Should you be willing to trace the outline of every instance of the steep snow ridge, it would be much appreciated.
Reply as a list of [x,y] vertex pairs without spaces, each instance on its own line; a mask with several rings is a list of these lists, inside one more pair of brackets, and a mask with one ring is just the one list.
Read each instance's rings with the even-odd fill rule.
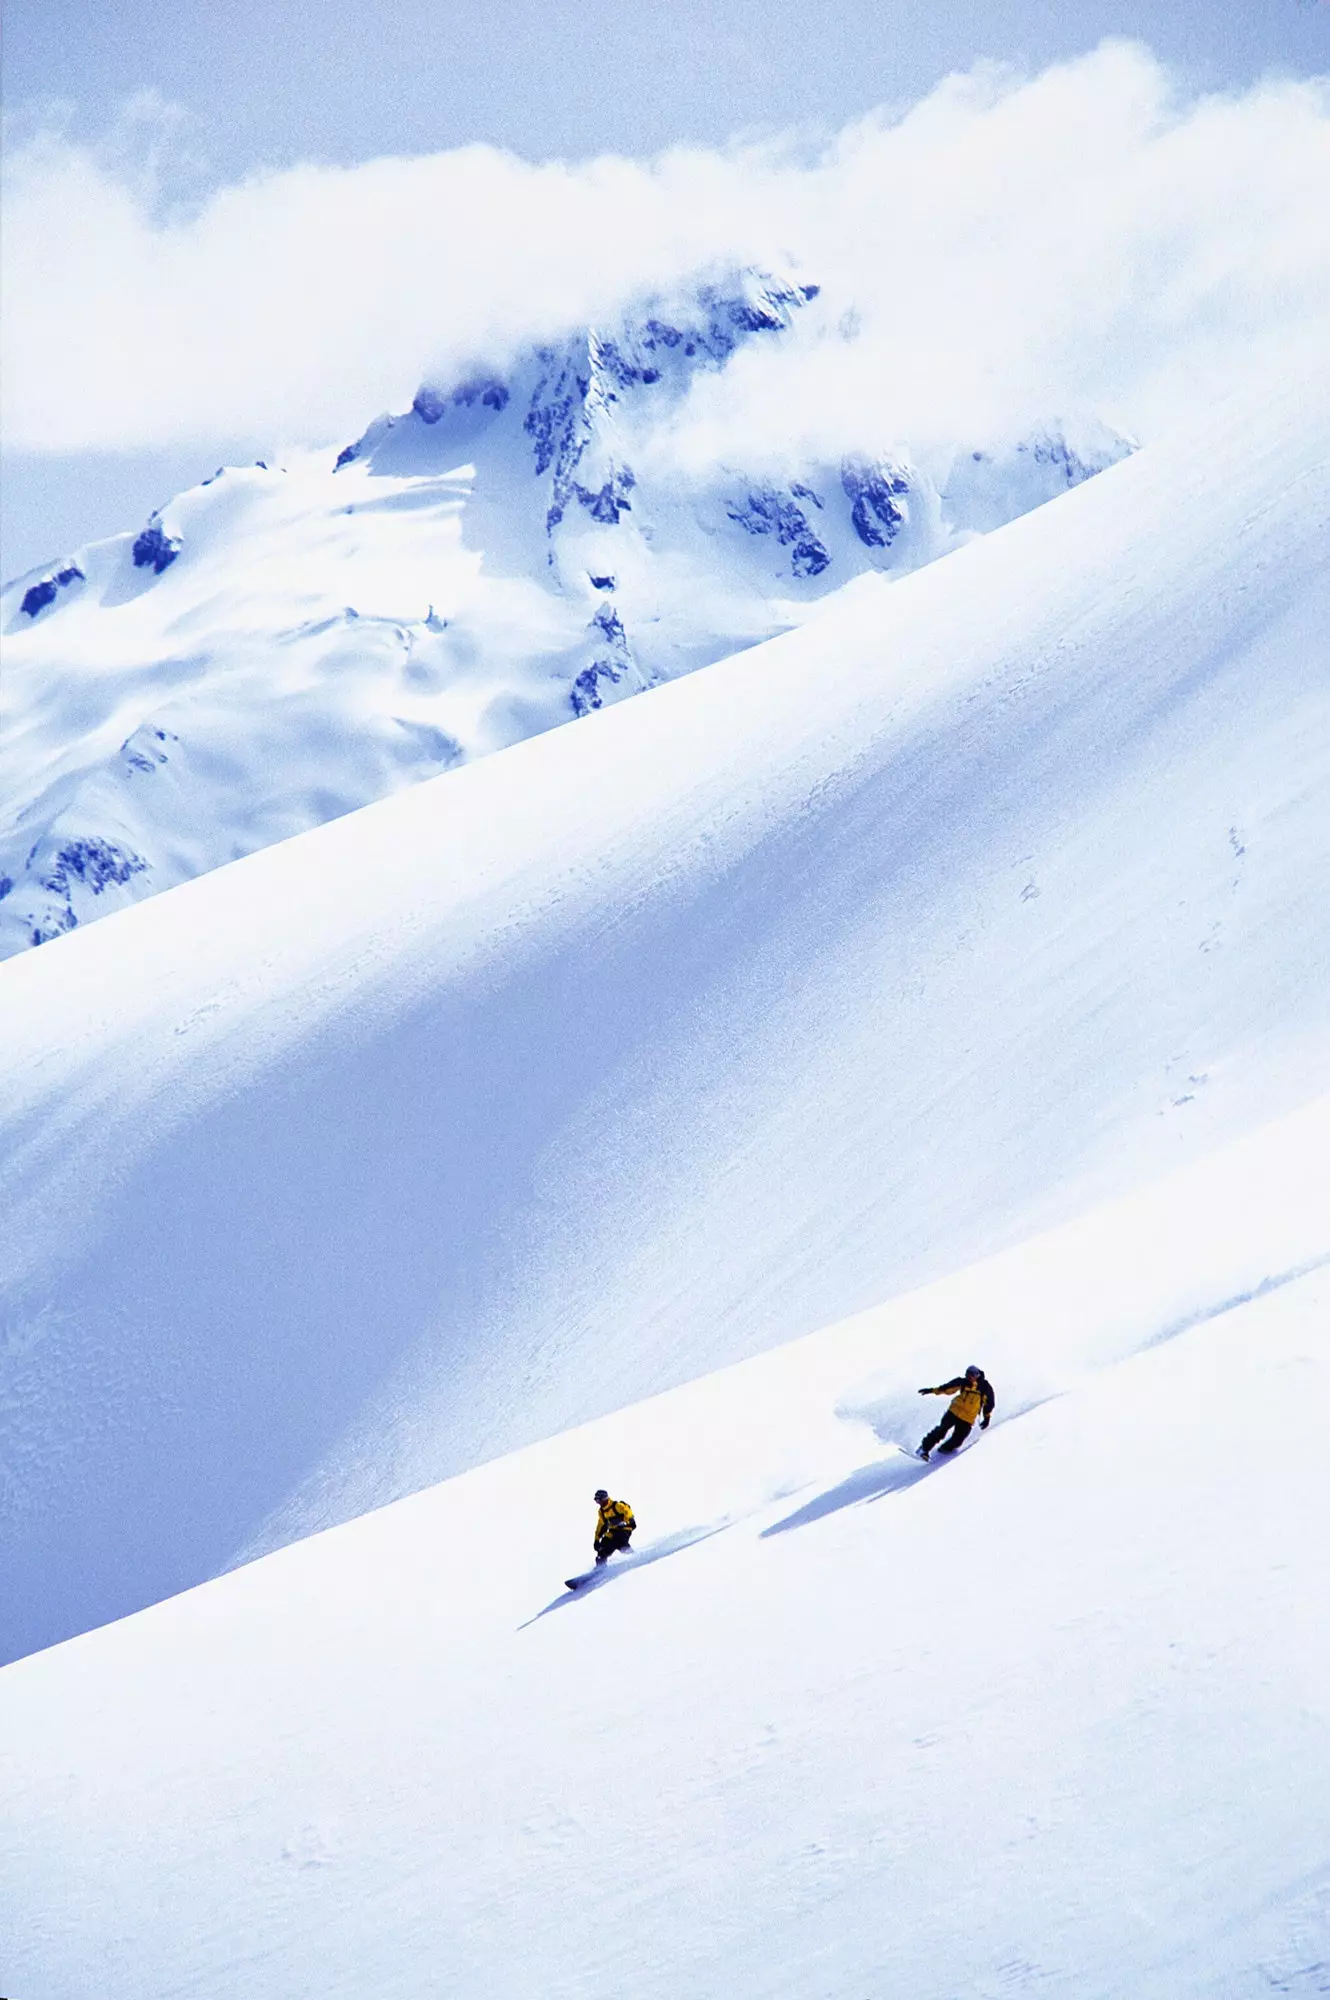
[[0,987],[4,1042],[5,1599],[14,1650],[46,1642],[213,1573],[241,1550],[300,1533],[889,1297],[1180,1164],[1300,1102],[1330,1079],[1319,886],[1330,869],[1328,685],[1315,670],[1327,627],[1330,399],[1318,380],[1236,406],[902,582],[862,577],[799,632],[286,843],[10,962]]
[[[556,2000],[769,2000],[896,1992],[927,2000],[1045,1990],[1092,2000],[1237,2000],[1324,1987],[1330,1879],[1321,1831],[1330,1772],[1330,1595],[1319,1589],[1330,1461],[1303,1446],[1306,1413],[1330,1396],[1330,1100],[1323,1100],[1170,1179],[917,1295],[481,1468],[0,1674],[0,1911],[13,1990],[68,2000],[110,1988],[127,2000],[261,1990],[267,2000],[441,1991]],[[951,1464],[928,1470],[899,1451],[940,1407],[915,1395],[975,1352],[996,1382],[997,1423]],[[636,1506],[639,1548],[574,1598],[558,1582],[585,1560],[593,1488],[604,1481]]]
[[805,468],[777,483],[727,466],[687,479],[662,456],[661,440],[698,376],[717,373],[744,342],[785,337],[818,288],[750,279],[727,289],[708,288],[664,318],[662,308],[527,355],[510,371],[422,389],[405,417],[383,417],[343,452],[223,472],[164,507],[139,534],[116,537],[13,585],[4,595],[6,737],[0,749],[0,953],[12,953],[366,803],[713,661],[802,621],[829,590],[869,567],[901,573],[1087,477],[1128,449],[1119,437],[1094,429],[1074,452],[1060,428],[1003,457],[966,452],[943,493],[907,457]]

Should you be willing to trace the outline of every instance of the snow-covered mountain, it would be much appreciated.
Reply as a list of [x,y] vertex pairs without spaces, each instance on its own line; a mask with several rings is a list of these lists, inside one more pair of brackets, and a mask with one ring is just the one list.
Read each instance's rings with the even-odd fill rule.
[[200,1580],[235,1560],[898,1295],[1179,1167],[1330,1087],[1322,892],[1329,873],[1330,391],[1315,379],[1253,396],[902,580],[861,575],[799,630],[283,843],[9,961],[0,980],[0,1211],[3,1215],[5,1643],[21,1652]]
[[908,449],[766,474],[724,465],[685,475],[668,452],[672,429],[699,379],[721,372],[744,344],[786,338],[818,288],[749,278],[528,354],[508,369],[421,389],[409,414],[382,418],[346,449],[221,472],[162,508],[143,529],[86,548],[9,586],[3,597],[5,728],[0,743],[0,955],[10,954],[400,789],[714,661],[804,621],[826,594],[867,569],[902,574],[1066,490],[1126,453],[1126,441],[1094,424],[1072,433],[1056,419],[1011,451],[978,438],[940,464],[918,464]]
[[[0,1985],[44,2000],[484,1995],[496,2000],[1011,2000],[1254,2000],[1328,1990],[1327,1459],[1316,1443],[1330,1388],[1330,1027],[1324,918],[1330,859],[1330,381],[1323,372],[1248,395],[906,577],[861,573],[808,612],[833,565],[868,562],[841,468],[815,486],[827,572],[784,580],[795,628],[634,699],[571,640],[549,688],[600,692],[602,708],[10,957],[0,981],[0,1767]],[[505,403],[493,383],[373,429],[339,470],[234,475],[169,509],[142,542],[52,576],[23,636],[152,626],[218,704],[213,738],[141,737],[131,782],[177,789],[183,840],[195,777],[238,795],[251,739],[226,720],[243,678],[236,577],[254,606],[330,602],[338,520],[361,614],[439,568],[514,606],[511,687],[527,700],[533,607],[612,606],[645,682],[651,578],[704,527],[654,499],[629,414],[670,382],[625,381],[594,415],[584,354],[565,455],[527,465],[534,380]],[[290,642],[287,726],[312,772],[322,716],[337,747],[367,679],[326,628]],[[997,1385],[997,1421],[944,1468],[908,1454],[938,1404],[919,1395],[975,1359]],[[112,738],[143,660],[130,645],[58,682],[71,725]],[[636,1550],[569,1595],[602,1483],[636,1507]],[[747,560],[754,604],[801,545],[722,514],[726,602]],[[462,586],[421,610],[430,643],[456,644]],[[442,496],[470,425],[483,426],[449,514]],[[535,361],[549,407],[569,388],[557,355]],[[474,721],[499,685],[475,654]],[[908,531],[931,515],[907,475]]]

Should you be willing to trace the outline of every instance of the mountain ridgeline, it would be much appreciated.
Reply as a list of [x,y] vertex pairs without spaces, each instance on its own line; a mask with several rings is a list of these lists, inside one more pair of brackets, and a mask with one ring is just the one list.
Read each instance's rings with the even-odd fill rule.
[[0,764],[7,814],[0,826],[0,955],[22,949],[411,784],[699,668],[804,621],[824,596],[866,570],[906,573],[1076,485],[1129,451],[1122,437],[1092,424],[1072,441],[1057,420],[1003,452],[975,439],[926,470],[904,446],[761,472],[721,463],[685,469],[671,446],[694,398],[751,344],[793,339],[819,288],[752,276],[698,289],[683,307],[646,306],[621,322],[528,350],[511,366],[421,386],[409,413],[381,417],[345,449],[219,472],[157,511],[143,529],[94,544],[18,580],[3,593],[10,728]]

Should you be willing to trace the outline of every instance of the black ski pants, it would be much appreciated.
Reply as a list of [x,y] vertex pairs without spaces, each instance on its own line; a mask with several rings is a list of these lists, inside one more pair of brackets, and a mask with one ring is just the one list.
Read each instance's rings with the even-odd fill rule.
[[629,1549],[631,1532],[621,1527],[612,1530],[595,1544],[595,1558],[597,1564],[603,1564],[612,1553]]
[[[938,1446],[943,1453],[952,1453],[959,1449],[968,1437],[973,1427],[972,1423],[964,1421],[949,1410],[941,1421],[922,1441],[920,1449],[926,1453]],[[948,1432],[954,1434],[948,1438]]]

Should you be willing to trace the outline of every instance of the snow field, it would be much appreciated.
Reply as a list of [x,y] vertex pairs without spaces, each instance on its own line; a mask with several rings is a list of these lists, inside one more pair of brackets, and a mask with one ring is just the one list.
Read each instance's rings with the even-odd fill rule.
[[[1330,1768],[1327,1458],[1308,1444],[1330,1388],[1325,1180],[1330,1103],[1323,1102],[1134,1197],[891,1305],[444,1483],[0,1674],[5,1824],[0,1896],[11,1987],[69,2000],[103,1989],[143,2000],[250,1992],[267,2000],[371,1991],[398,2000],[442,1992],[577,2000],[798,1994],[801,2000],[1001,2000],[1010,1993],[1061,1992],[1086,2000],[1243,2000],[1324,1986],[1330,1873],[1320,1832]],[[973,1358],[995,1379],[998,1420],[951,1464],[927,1470],[897,1451],[945,1406],[913,1391]],[[641,1555],[571,1599],[557,1585],[583,1559],[600,1482],[635,1503]],[[1259,1293],[1225,1309],[1224,1286]]]
[[908,1290],[1156,1177],[1312,1098],[1330,1082],[1321,884],[1330,872],[1330,722],[1325,675],[1330,413],[1320,381],[1261,393],[897,584],[862,578],[795,634],[266,851],[6,964],[0,998],[9,1068],[1,1084],[5,1452],[3,1586],[14,1654],[139,1607],[259,1551]]

